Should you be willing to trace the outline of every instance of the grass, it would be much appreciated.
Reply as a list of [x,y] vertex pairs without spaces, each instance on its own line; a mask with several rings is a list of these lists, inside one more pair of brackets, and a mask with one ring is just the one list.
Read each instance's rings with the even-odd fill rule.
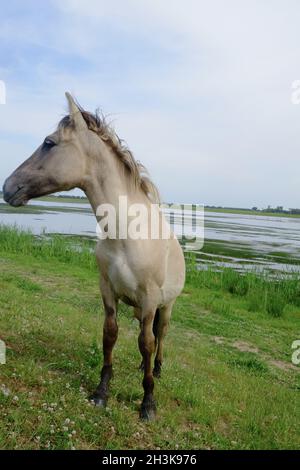
[[248,304],[248,310],[266,312],[272,316],[278,317],[283,315],[286,308],[290,305],[300,309],[300,277],[299,273],[292,274],[287,278],[284,274],[278,273],[271,277],[266,273],[246,272],[242,274],[237,271],[230,268],[225,268],[220,271],[215,271],[212,269],[201,271],[196,270],[196,258],[191,254],[187,260],[187,281],[212,289],[228,292],[237,297],[244,298]]
[[140,448],[187,449],[300,449],[299,367],[291,365],[292,342],[300,337],[300,306],[299,279],[270,279],[252,274],[241,275],[231,270],[219,272],[195,270],[195,258],[187,257],[187,284],[175,306],[166,345],[162,378],[156,381],[155,393],[158,404],[158,419],[152,423],[139,422],[138,409],[142,396],[141,377],[138,367],[140,360],[137,344],[138,327],[129,308],[121,303],[119,317],[119,339],[115,350],[114,373],[109,404],[106,410],[96,409],[88,403],[87,397],[97,384],[102,361],[101,348],[101,333],[103,313],[98,290],[98,274],[90,242],[66,237],[38,237],[6,227],[0,227],[0,335],[7,345],[7,364],[0,366],[0,449],[136,449]]
[[47,195],[49,196],[44,196],[37,198],[37,200],[57,203],[80,203],[87,204],[89,203],[87,198],[86,197],[68,196],[63,196]]

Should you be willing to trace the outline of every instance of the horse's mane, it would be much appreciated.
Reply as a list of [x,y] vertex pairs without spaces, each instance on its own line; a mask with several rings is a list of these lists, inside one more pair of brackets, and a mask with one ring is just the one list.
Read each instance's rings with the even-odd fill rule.
[[[77,104],[78,107],[89,129],[97,134],[113,151],[125,168],[134,186],[141,189],[152,203],[160,203],[160,196],[157,188],[150,178],[147,170],[143,164],[136,160],[124,141],[120,139],[114,130],[104,117],[97,109],[94,114],[84,110]],[[73,126],[73,122],[70,115],[66,115],[59,123],[58,128],[69,128]]]

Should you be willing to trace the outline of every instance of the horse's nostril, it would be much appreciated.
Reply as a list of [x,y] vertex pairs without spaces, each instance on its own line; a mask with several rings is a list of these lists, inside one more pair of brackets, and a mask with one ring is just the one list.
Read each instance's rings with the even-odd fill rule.
[[14,183],[13,179],[8,178],[5,182],[3,188],[3,199],[10,204],[13,199],[25,186],[24,184],[14,184]]

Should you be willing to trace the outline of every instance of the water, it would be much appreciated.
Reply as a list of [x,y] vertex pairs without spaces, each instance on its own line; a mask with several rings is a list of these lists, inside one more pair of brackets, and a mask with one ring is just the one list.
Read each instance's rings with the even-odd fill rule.
[[79,203],[68,203],[40,201],[30,201],[27,206],[19,208],[13,208],[4,203],[0,198],[0,223],[12,225],[15,224],[24,229],[29,229],[35,234],[39,234],[44,231],[47,233],[55,233],[66,234],[83,235],[92,237],[96,237],[96,221],[89,204]]
[[[227,213],[205,212],[204,227],[205,242],[203,249],[197,251],[197,256],[199,267],[204,269],[211,265],[232,267],[239,270],[247,270],[252,269],[261,270],[300,271],[300,218],[276,217]],[[33,233],[38,234],[42,232],[78,235],[96,238],[96,221],[89,204],[74,202],[61,202],[31,201],[26,207],[12,208],[6,204],[0,198],[0,223],[15,225],[25,229],[31,229]],[[175,216],[174,230],[177,235],[180,233],[181,225]]]
[[216,254],[211,253],[206,257],[206,262],[235,268],[240,270],[251,269],[254,267],[258,270],[300,271],[300,218],[297,218],[244,214],[205,212],[205,240],[209,240],[213,244],[221,244],[223,248],[223,252],[226,253],[226,249],[234,254],[232,255],[223,255],[221,262]]

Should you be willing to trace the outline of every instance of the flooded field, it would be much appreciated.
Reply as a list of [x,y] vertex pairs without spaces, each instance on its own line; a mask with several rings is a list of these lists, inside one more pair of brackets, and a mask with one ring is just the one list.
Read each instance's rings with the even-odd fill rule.
[[[271,216],[214,212],[205,211],[204,224],[204,245],[202,249],[197,251],[198,268],[205,269],[210,266],[217,268],[223,266],[232,267],[238,270],[278,271],[289,272],[300,271],[300,218],[284,217],[275,217]],[[89,204],[78,202],[63,202],[31,201],[27,206],[19,208],[11,208],[0,198],[0,223],[18,226],[25,229],[30,229],[34,234],[49,233],[58,233],[96,238],[96,222]],[[180,225],[175,215],[174,232],[180,234]],[[186,243],[182,242],[184,248]]]

